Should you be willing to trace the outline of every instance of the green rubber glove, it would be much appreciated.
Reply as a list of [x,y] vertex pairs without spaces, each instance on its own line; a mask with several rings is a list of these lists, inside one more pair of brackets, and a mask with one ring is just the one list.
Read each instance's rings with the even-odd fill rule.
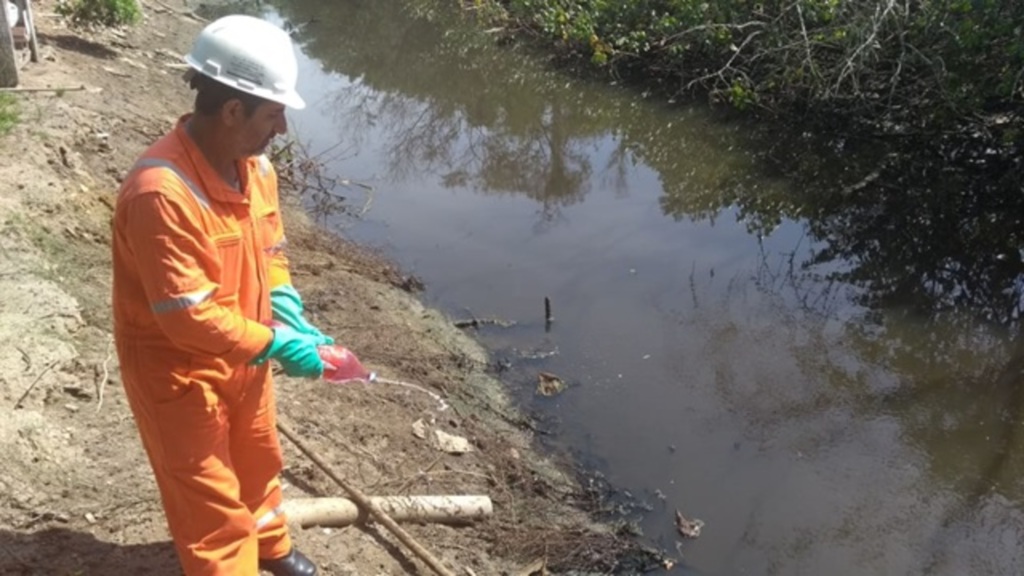
[[270,290],[270,296],[273,319],[282,323],[301,333],[312,335],[321,339],[320,344],[329,345],[334,343],[334,339],[325,335],[318,329],[307,321],[303,316],[304,306],[301,297],[294,287],[288,283]]
[[297,377],[318,378],[322,376],[324,367],[317,348],[320,344],[320,339],[313,335],[301,333],[287,326],[278,326],[273,328],[273,338],[268,347],[251,363],[261,364],[272,358],[278,360],[287,375]]

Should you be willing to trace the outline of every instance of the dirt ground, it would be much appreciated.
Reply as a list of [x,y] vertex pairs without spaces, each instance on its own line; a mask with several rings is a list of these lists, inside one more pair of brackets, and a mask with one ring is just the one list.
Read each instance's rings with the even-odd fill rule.
[[[1,137],[0,254],[0,467],[0,574],[93,575],[179,575],[152,477],[120,385],[110,330],[109,221],[119,180],[145,146],[165,132],[190,105],[189,93],[180,81],[180,58],[203,23],[168,2],[147,1],[145,22],[126,30],[85,30],[68,27],[54,12],[55,1],[34,3],[43,58],[21,70],[22,86],[62,89],[18,94],[21,121],[11,134]],[[395,385],[344,386],[278,377],[279,415],[349,482],[369,495],[430,494],[481,494],[493,499],[493,516],[472,526],[404,525],[413,537],[460,574],[530,574],[529,563],[543,557],[555,573],[573,569],[608,570],[627,540],[591,521],[580,509],[592,504],[590,493],[531,450],[530,425],[510,409],[498,383],[489,376],[487,353],[439,313],[424,308],[408,289],[416,284],[382,259],[313,227],[290,193],[286,219],[295,282],[319,326],[358,353],[367,366],[388,378],[417,383],[445,397],[451,407],[444,411],[430,395]],[[383,527],[372,524],[337,528],[294,529],[295,541],[328,575],[427,574],[430,570]],[[325,475],[284,439],[286,497],[345,496]],[[429,441],[434,428],[469,439],[473,451],[459,455],[445,453]],[[412,433],[417,419],[426,423],[426,439]]]

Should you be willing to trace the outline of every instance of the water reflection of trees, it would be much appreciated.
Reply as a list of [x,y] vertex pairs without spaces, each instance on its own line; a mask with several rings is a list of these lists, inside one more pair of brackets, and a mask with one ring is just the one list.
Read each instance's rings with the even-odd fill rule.
[[[1021,311],[1024,304],[1024,193],[1024,165],[1015,157],[963,157],[955,142],[911,141],[892,147],[783,134],[762,137],[739,126],[714,125],[700,114],[677,111],[672,121],[649,106],[594,88],[567,87],[564,77],[536,69],[513,53],[493,54],[474,34],[465,35],[398,14],[400,2],[322,2],[298,0],[277,5],[293,21],[320,20],[298,34],[309,52],[357,83],[334,97],[333,106],[351,140],[376,132],[385,136],[389,172],[411,178],[423,171],[442,174],[445,186],[474,188],[487,193],[523,195],[539,202],[545,219],[556,219],[559,207],[582,201],[599,173],[618,193],[626,193],[627,173],[640,162],[659,174],[662,212],[676,219],[714,219],[726,209],[734,209],[752,232],[767,237],[784,219],[802,222],[815,253],[808,259],[787,262],[781,275],[759,277],[766,290],[791,290],[805,308],[830,313],[838,286],[848,287],[868,316],[850,324],[844,342],[865,365],[882,367],[900,385],[883,388],[869,378],[849,376],[844,365],[818,361],[827,356],[806,354],[806,372],[819,374],[833,386],[778,413],[786,419],[821,413],[825,404],[850,401],[858,415],[898,417],[909,440],[928,454],[934,474],[971,496],[964,501],[971,506],[993,486],[1013,493],[1024,464],[1018,456],[1022,383]],[[596,146],[609,146],[607,165],[592,165]],[[728,151],[733,147],[764,151],[751,156]]]
[[[964,157],[956,143],[910,142],[890,148],[844,140],[821,141],[798,133],[759,135],[742,126],[716,124],[698,111],[676,111],[670,115],[599,87],[567,82],[564,76],[538,68],[514,50],[494,51],[491,39],[402,14],[403,2],[323,2],[301,0],[275,3],[294,22],[317,21],[296,33],[306,49],[328,67],[356,80],[355,85],[332,96],[332,106],[349,139],[383,134],[390,173],[411,178],[424,171],[441,174],[444,186],[471,187],[486,193],[523,195],[540,203],[545,218],[555,218],[559,207],[582,201],[599,173],[616,192],[627,193],[627,174],[637,162],[649,166],[660,177],[662,210],[672,218],[714,219],[727,208],[736,211],[754,234],[767,235],[783,220],[802,221],[817,252],[808,260],[794,263],[790,273],[800,286],[852,286],[854,297],[870,314],[856,341],[866,359],[891,366],[910,380],[932,365],[969,382],[1003,381],[1016,351],[1004,338],[1019,331],[1024,296],[1022,164],[1013,157]],[[606,166],[591,165],[603,145],[608,159]],[[731,148],[764,151],[754,155],[732,152]],[[804,305],[817,306],[816,300],[803,295]]]
[[[755,135],[742,126],[715,125],[701,114],[683,111],[669,117],[609,91],[577,83],[569,86],[563,75],[537,68],[515,50],[494,51],[491,39],[402,13],[409,4],[437,10],[436,3],[278,1],[274,3],[292,22],[315,22],[296,33],[308,52],[358,82],[332,97],[333,107],[351,139],[375,130],[385,135],[389,172],[406,177],[426,171],[443,175],[443,185],[472,187],[483,192],[524,195],[539,202],[565,206],[583,199],[597,171],[612,176],[605,181],[624,194],[627,180],[622,175],[640,161],[661,177],[663,212],[675,218],[714,219],[725,209],[734,207],[753,233],[765,235],[786,218],[806,222],[810,242],[822,248],[801,267],[808,275],[837,262],[843,269],[830,272],[826,279],[856,286],[859,302],[871,310],[910,309],[922,319],[964,309],[994,325],[1017,327],[1024,302],[1022,163],[1013,157],[960,158],[960,146],[910,142],[892,154],[873,146],[835,140],[826,143],[797,134]],[[611,146],[606,166],[592,166],[597,146]],[[733,146],[766,151],[755,159],[729,151]]]
[[[493,40],[468,29],[444,27],[400,13],[403,2],[377,2],[372,9],[359,3],[297,2],[278,2],[280,11],[294,21],[318,20],[297,34],[307,51],[321,60],[325,67],[355,79],[355,85],[331,95],[331,107],[348,140],[373,135],[387,152],[387,170],[390,177],[412,177],[424,173],[441,174],[443,186],[469,187],[484,193],[525,196],[539,203],[543,220],[556,220],[559,208],[582,201],[599,175],[601,185],[620,195],[628,193],[626,176],[641,159],[636,151],[645,148],[668,169],[661,177],[682,182],[685,187],[703,191],[721,189],[717,181],[748,171],[736,165],[745,162],[740,155],[728,152],[737,135],[727,130],[706,131],[707,125],[679,116],[676,124],[650,106],[640,106],[632,96],[601,86],[567,82],[565,75],[544,68],[517,50],[495,50]],[[608,155],[603,165],[593,166],[598,148]],[[699,217],[713,217],[713,205]]]
[[[426,173],[442,175],[441,184],[450,187],[468,187],[488,193],[524,195],[540,203],[546,218],[553,218],[559,207],[579,202],[587,194],[592,170],[586,139],[599,133],[608,122],[581,105],[581,96],[560,88],[564,83],[555,74],[529,68],[520,56],[496,53],[477,35],[448,30],[397,13],[402,3],[388,2],[362,9],[355,3],[288,2],[279,6],[290,19],[302,20],[316,15],[320,24],[299,35],[309,53],[322,59],[326,66],[358,79],[356,86],[331,94],[331,105],[339,124],[347,130],[346,138],[373,135],[384,140],[389,178],[404,178]],[[323,26],[332,27],[325,35]],[[479,57],[488,52],[494,57]]]
[[[769,213],[763,220],[804,217],[808,233],[820,248],[802,267],[809,272],[829,264],[842,263],[841,268],[828,277],[857,289],[855,299],[869,311],[874,325],[956,325],[947,335],[959,335],[952,344],[955,348],[984,348],[993,339],[1002,342],[1019,334],[1024,300],[1024,199],[1020,184],[1024,169],[1015,158],[961,158],[954,143],[932,143],[874,153],[863,168],[807,161],[820,146],[785,144],[786,154],[768,154],[766,158],[788,173],[792,181],[790,201],[757,211]],[[956,361],[955,353],[941,353],[939,341],[928,344],[933,360]]]
[[847,380],[846,386],[835,390],[865,417],[896,417],[901,423],[904,437],[929,455],[930,472],[961,495],[957,508],[948,511],[936,543],[953,531],[995,492],[1016,499],[1024,496],[1019,478],[1024,469],[1020,448],[1024,437],[1024,342],[1021,337],[1021,311],[1024,304],[1024,266],[1021,261],[1024,208],[1020,163],[1009,157],[962,158],[953,142],[916,143],[912,150],[894,147],[848,156],[863,161],[828,162],[817,143],[781,140],[765,159],[790,177],[792,193],[785,199],[759,200],[763,234],[779,219],[802,217],[818,251],[769,289],[812,292],[823,284],[815,272],[832,266],[825,278],[853,289],[853,299],[862,305],[866,315],[847,325],[843,342],[865,366],[880,366],[893,381],[883,386],[870,380]]

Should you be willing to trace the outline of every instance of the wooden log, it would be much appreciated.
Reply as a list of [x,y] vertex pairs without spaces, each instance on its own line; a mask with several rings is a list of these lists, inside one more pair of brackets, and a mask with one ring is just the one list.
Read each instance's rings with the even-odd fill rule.
[[[371,502],[385,512],[395,521],[406,522],[460,524],[470,523],[490,516],[494,510],[489,496],[470,495],[432,496],[408,496],[368,497]],[[304,528],[316,526],[339,527],[365,522],[369,514],[348,498],[306,498],[285,501],[282,506],[288,519]]]

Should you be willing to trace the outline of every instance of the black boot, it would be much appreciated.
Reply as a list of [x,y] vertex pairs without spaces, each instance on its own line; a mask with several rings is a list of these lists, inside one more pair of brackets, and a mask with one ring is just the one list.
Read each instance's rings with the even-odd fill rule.
[[269,572],[275,576],[315,576],[317,572],[316,566],[304,555],[293,547],[291,551],[285,556],[281,558],[271,560],[259,559],[259,568]]

